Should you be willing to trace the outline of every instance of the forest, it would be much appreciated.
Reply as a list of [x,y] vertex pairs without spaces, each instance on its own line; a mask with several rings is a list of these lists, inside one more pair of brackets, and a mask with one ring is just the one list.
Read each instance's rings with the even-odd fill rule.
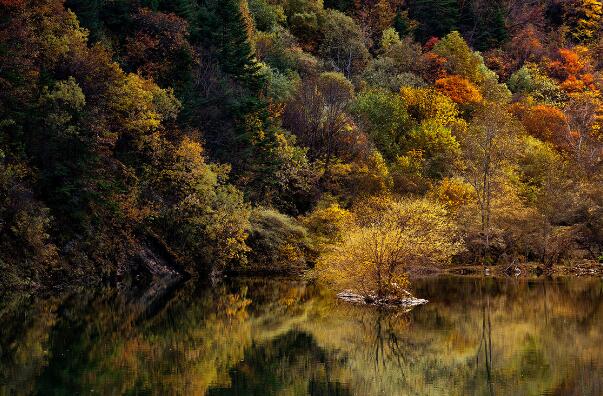
[[367,294],[403,294],[410,272],[456,266],[503,266],[532,263],[549,273],[562,266],[585,265],[599,267],[603,260],[603,1],[593,0],[0,0],[0,290],[43,290],[107,282],[147,279],[173,274],[207,278],[225,274],[313,274],[338,289],[352,289]]

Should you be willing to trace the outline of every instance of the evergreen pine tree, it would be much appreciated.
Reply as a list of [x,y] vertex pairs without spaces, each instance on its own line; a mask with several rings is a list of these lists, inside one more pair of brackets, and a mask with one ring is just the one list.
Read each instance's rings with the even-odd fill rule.
[[191,34],[195,33],[198,28],[198,18],[199,6],[196,0],[163,0],[160,4],[160,8],[162,11],[169,12],[173,13],[184,19],[188,22]]
[[160,2],[162,0],[142,0],[141,2],[141,6],[147,8],[148,8],[154,11],[158,11],[159,10]]
[[259,67],[249,38],[249,23],[242,11],[242,0],[206,0],[200,10],[199,34],[196,38],[214,48],[219,60],[222,71],[244,84],[247,88],[257,92],[261,87],[261,82],[258,75]]
[[81,26],[86,28],[90,33],[90,40],[93,42],[99,41],[103,35],[103,23],[101,19],[101,12],[105,4],[105,0],[67,0],[65,4],[67,8],[71,9],[77,16]]
[[471,44],[473,43],[473,38],[476,33],[478,23],[478,19],[475,14],[473,4],[470,0],[462,3],[462,5],[459,10],[459,31],[462,32],[464,37],[466,37]]
[[417,38],[423,42],[432,36],[442,37],[454,30],[458,29],[460,20],[459,7],[456,0],[413,0],[410,4],[410,14],[411,18],[417,20],[420,24],[416,32]]
[[482,16],[478,20],[476,32],[471,43],[475,49],[482,51],[500,46],[508,37],[502,5],[498,2],[496,2],[487,8]]
[[327,8],[336,9],[343,12],[347,12],[353,9],[355,0],[325,0],[324,3],[324,7]]
[[213,141],[217,142],[213,150],[218,160],[231,162],[234,173],[251,191],[250,195],[260,197],[268,190],[276,171],[281,165],[272,153],[277,143],[275,133],[276,129],[270,120],[267,102],[264,98],[265,79],[259,74],[260,66],[255,56],[250,36],[253,26],[251,16],[247,15],[246,0],[205,0],[200,3],[198,22],[199,30],[194,40],[203,46],[210,59],[215,59],[224,78],[230,80],[225,86],[234,87],[232,91],[223,92],[221,96],[214,99],[211,104],[222,110],[224,121],[221,125],[232,125],[232,129],[226,130],[223,126],[215,130],[206,130],[206,142],[211,146]]

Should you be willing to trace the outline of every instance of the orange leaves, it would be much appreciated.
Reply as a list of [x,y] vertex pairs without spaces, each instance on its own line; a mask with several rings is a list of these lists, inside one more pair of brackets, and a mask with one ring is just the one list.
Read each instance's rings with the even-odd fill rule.
[[426,66],[426,71],[423,77],[428,81],[445,77],[446,73],[445,67],[447,62],[446,58],[432,52],[428,52],[424,54]]
[[592,67],[590,63],[589,51],[586,47],[578,46],[572,49],[565,48],[559,49],[557,59],[549,61],[547,65],[550,75],[561,82],[561,88],[567,92],[582,92],[587,90],[594,91],[597,89],[594,83],[594,78],[590,71]]
[[513,107],[513,111],[523,124],[528,133],[537,138],[550,143],[557,149],[572,156],[577,165],[590,172],[597,167],[600,160],[600,155],[602,148],[600,133],[603,116],[603,106],[597,94],[588,91],[584,92],[571,94],[571,99],[562,111],[554,107],[543,105],[524,107],[518,104]]
[[518,32],[513,36],[509,45],[510,52],[515,59],[521,62],[538,60],[544,52],[544,48],[541,37],[542,37],[542,33],[537,30],[534,26],[530,24]]
[[567,118],[562,111],[555,107],[544,105],[538,105],[532,107],[526,108],[518,106],[514,107],[513,111],[520,119],[529,134],[539,139],[553,143],[558,147],[562,146],[566,140],[569,127]]
[[564,91],[569,92],[580,92],[585,90],[587,86],[584,81],[580,80],[575,76],[574,75],[570,75],[560,86]]
[[559,55],[561,59],[561,62],[558,62],[564,71],[568,73],[569,75],[576,74],[583,70],[586,66],[586,62],[581,58],[577,51],[564,48],[559,50]]
[[447,96],[459,105],[471,105],[479,103],[484,99],[478,89],[468,80],[457,75],[450,76],[438,79],[435,84],[437,90]]

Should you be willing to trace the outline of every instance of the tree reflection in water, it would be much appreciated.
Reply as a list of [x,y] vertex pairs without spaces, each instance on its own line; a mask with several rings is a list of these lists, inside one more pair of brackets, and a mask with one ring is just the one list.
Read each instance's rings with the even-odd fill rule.
[[212,286],[187,284],[177,288],[167,285],[136,291],[107,288],[44,299],[24,298],[1,302],[0,317],[4,327],[0,335],[0,394],[76,394],[93,392],[107,394],[255,395],[259,394],[366,395],[566,394],[603,395],[603,331],[601,323],[603,292],[601,279],[529,280],[498,280],[487,278],[442,278],[416,279],[415,294],[430,300],[429,304],[408,312],[353,305],[336,300],[331,293],[312,284],[284,279],[267,280],[257,279],[237,280]]

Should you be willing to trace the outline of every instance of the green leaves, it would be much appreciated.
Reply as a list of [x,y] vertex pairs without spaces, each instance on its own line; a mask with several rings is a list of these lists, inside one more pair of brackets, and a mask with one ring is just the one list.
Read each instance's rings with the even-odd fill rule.
[[358,118],[362,126],[368,133],[375,143],[377,147],[390,161],[400,154],[402,148],[405,144],[404,141],[409,130],[409,116],[406,110],[406,104],[399,94],[392,93],[382,90],[369,90],[360,94],[354,103],[352,108],[353,112]]

